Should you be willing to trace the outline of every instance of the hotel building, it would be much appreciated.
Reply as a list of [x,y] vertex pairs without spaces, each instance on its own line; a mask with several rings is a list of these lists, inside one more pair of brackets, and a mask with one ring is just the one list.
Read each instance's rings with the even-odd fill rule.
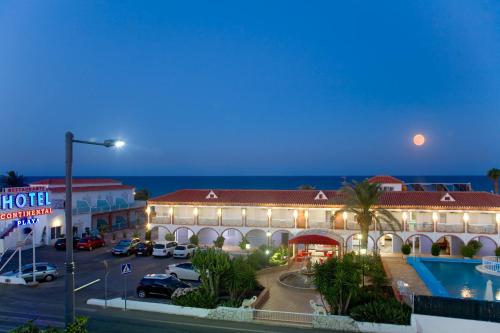
[[[165,233],[174,233],[178,242],[187,242],[191,234],[198,234],[201,245],[210,245],[221,234],[225,239],[225,246],[237,246],[244,236],[250,242],[252,249],[261,245],[274,245],[287,244],[290,238],[303,234],[326,234],[337,241],[342,252],[356,250],[360,243],[359,227],[351,214],[336,214],[343,206],[344,198],[339,191],[331,190],[181,190],[154,198],[147,202],[150,208],[149,225],[153,233],[153,239],[164,239]],[[369,250],[378,250],[382,253],[399,253],[403,243],[411,243],[416,253],[429,254],[433,242],[440,243],[444,254],[459,255],[461,247],[472,239],[479,239],[483,245],[478,255],[493,255],[495,248],[500,245],[500,196],[491,193],[470,191],[470,186],[453,186],[460,191],[452,190],[445,184],[427,184],[434,190],[424,191],[424,186],[405,184],[400,180],[389,176],[377,176],[368,180],[373,183],[379,183],[384,192],[381,196],[380,205],[392,212],[401,224],[394,232],[388,225],[371,226],[368,244]]]
[[[134,187],[122,184],[118,179],[73,179],[73,216],[74,234],[80,237],[84,234],[95,233],[104,225],[108,231],[121,229],[144,223],[146,218],[145,213],[146,201],[134,201]],[[30,188],[40,191],[48,191],[53,214],[37,216],[39,223],[18,227],[14,226],[15,220],[0,220],[0,254],[15,247],[18,240],[22,239],[35,227],[35,245],[51,244],[65,232],[65,186],[64,179],[45,179],[28,184]]]

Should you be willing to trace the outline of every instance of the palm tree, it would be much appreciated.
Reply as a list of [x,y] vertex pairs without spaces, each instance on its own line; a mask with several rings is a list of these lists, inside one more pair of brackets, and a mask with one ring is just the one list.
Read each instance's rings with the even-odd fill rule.
[[346,183],[341,191],[346,200],[343,208],[336,213],[337,214],[345,212],[353,214],[360,227],[361,233],[361,249],[367,249],[369,228],[375,222],[382,233],[381,221],[387,223],[393,231],[400,227],[400,223],[396,217],[389,211],[379,206],[379,202],[382,191],[379,183],[369,183],[367,179],[361,182]]
[[500,169],[494,168],[493,168],[489,170],[487,174],[488,178],[493,182],[494,186],[494,193],[497,194],[499,193],[499,185],[500,173]]
[[26,185],[24,176],[15,172],[15,171],[11,170],[11,171],[6,172],[6,174],[2,176],[1,181],[2,186],[7,188],[14,187],[22,187]]

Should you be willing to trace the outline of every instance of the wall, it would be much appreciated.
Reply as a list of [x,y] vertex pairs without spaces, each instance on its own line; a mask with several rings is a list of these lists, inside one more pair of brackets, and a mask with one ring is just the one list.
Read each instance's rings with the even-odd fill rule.
[[412,317],[412,326],[416,328],[416,332],[423,333],[431,333],[435,332],[444,333],[471,332],[492,333],[496,333],[500,332],[500,324],[490,322],[469,320],[453,318],[422,315],[414,315]]

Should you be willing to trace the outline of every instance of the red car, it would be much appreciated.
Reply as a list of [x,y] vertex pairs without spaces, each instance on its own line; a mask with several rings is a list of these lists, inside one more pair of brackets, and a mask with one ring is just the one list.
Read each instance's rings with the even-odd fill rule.
[[91,251],[96,248],[105,246],[105,242],[102,238],[93,236],[93,237],[82,238],[78,243],[77,245],[77,249],[80,250],[87,250]]

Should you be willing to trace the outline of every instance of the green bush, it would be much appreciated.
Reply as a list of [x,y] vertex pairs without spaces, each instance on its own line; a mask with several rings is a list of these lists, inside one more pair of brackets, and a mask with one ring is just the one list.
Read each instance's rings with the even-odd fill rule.
[[363,273],[370,278],[370,281],[373,288],[378,291],[385,287],[388,283],[385,271],[381,259],[379,255],[367,255],[360,258],[361,260],[360,264],[362,265],[364,271]]
[[476,240],[470,240],[467,245],[473,249],[474,251],[474,255],[481,249],[483,245],[480,241]]
[[434,256],[439,256],[440,254],[441,248],[439,244],[437,243],[433,243],[431,249],[431,254]]
[[405,255],[409,255],[411,253],[411,249],[412,250],[410,245],[408,244],[403,244],[401,248],[402,253]]
[[400,303],[393,299],[389,300],[379,300],[356,306],[350,311],[350,316],[357,321],[368,322],[383,323],[403,325],[409,325],[411,316],[411,308],[404,303]]
[[495,254],[496,256],[500,256],[500,247],[497,247],[495,250]]
[[209,309],[217,307],[217,300],[208,293],[205,289],[201,288],[194,289],[190,288],[186,288],[184,289],[177,289],[172,295],[172,301],[175,305],[191,307],[203,308],[207,308]]
[[239,241],[239,247],[243,250],[247,249],[246,248],[246,244],[249,244],[249,241],[248,240],[244,235],[242,239],[240,243]]
[[166,233],[164,237],[165,241],[175,241],[175,235],[172,233]]
[[224,244],[225,240],[225,237],[221,236],[218,236],[216,240],[212,242],[216,248],[222,248]]
[[277,248],[269,260],[270,265],[283,265],[287,263],[288,261],[288,247],[284,246],[279,246],[281,247]]
[[461,251],[462,256],[468,258],[472,258],[474,255],[476,251],[472,246],[466,245],[467,246],[462,246]]
[[199,245],[199,239],[198,235],[194,234],[189,238],[190,243],[194,245]]
[[256,270],[258,270],[268,266],[269,264],[269,259],[265,252],[260,249],[256,249],[249,255],[247,259],[249,264]]
[[31,320],[25,324],[14,329],[9,332],[14,333],[88,333],[87,327],[88,319],[89,318],[78,316],[73,324],[67,326],[65,330],[60,330],[49,326],[45,329],[41,329]]

